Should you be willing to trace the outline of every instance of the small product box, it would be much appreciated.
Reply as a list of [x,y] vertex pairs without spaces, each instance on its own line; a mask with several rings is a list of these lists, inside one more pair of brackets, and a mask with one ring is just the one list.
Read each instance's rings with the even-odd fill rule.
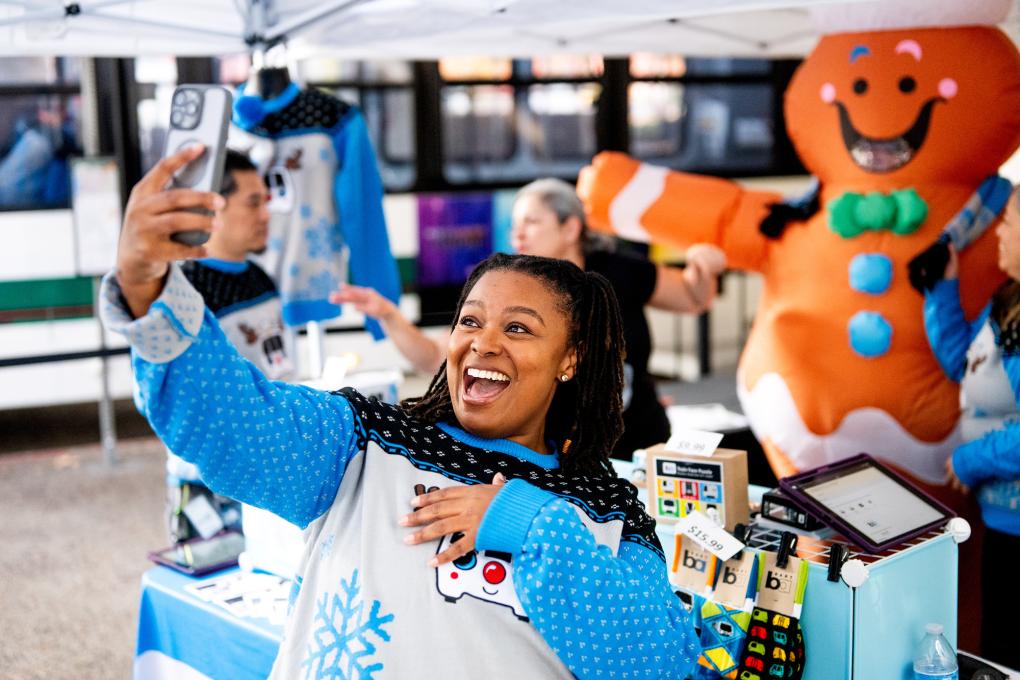
[[728,531],[732,531],[737,523],[748,523],[749,517],[747,452],[741,450],[727,449],[715,449],[711,455],[693,455],[672,450],[668,444],[660,444],[646,449],[648,511],[657,521],[676,522],[693,510],[700,511]]

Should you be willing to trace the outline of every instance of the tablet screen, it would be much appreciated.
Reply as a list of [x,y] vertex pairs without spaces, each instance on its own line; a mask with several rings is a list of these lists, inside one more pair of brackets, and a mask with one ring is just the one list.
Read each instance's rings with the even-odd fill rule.
[[866,459],[855,465],[833,471],[797,485],[801,491],[836,515],[874,544],[883,544],[947,517],[945,513]]

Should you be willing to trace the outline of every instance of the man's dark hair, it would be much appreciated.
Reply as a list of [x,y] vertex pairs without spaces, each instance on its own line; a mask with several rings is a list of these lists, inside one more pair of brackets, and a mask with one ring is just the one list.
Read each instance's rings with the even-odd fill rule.
[[[560,305],[569,320],[568,343],[577,349],[577,362],[574,379],[558,385],[546,418],[545,435],[561,448],[561,467],[566,473],[596,476],[613,475],[609,455],[623,431],[622,407],[624,349],[622,326],[618,302],[609,282],[601,275],[585,272],[569,261],[541,257],[496,253],[476,266],[463,288],[452,323],[455,329],[466,297],[481,277],[491,271],[517,272],[531,276],[545,284],[560,297]],[[433,423],[444,421],[458,424],[452,406],[444,361],[423,397],[405,400],[402,404],[411,415],[424,422]],[[562,451],[567,440],[571,442],[568,450]]]
[[238,187],[234,172],[241,171],[253,171],[258,172],[257,168],[247,155],[232,149],[227,149],[224,164],[224,170],[219,192],[222,196],[227,197],[237,191]]

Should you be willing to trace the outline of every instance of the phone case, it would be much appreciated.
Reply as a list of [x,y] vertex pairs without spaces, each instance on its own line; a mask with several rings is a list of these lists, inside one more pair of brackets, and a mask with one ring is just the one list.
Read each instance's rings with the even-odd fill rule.
[[[164,158],[197,143],[205,145],[205,153],[177,172],[172,181],[173,188],[188,188],[200,191],[218,191],[222,180],[226,148],[226,142],[232,107],[232,95],[224,87],[205,85],[182,85],[176,88],[172,98],[170,121],[164,153]],[[194,230],[177,232],[170,237],[176,241],[190,245],[200,245],[208,240],[209,234],[203,231]]]

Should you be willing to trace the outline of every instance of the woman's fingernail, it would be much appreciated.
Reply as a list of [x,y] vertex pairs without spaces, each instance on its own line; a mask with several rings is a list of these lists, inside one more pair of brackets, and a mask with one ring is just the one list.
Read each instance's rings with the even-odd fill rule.
[[421,496],[416,496],[411,499],[411,507],[417,508],[420,504],[421,500]]
[[225,198],[221,195],[217,194],[214,198],[213,204],[215,209],[219,210],[224,208],[226,203]]
[[406,515],[399,518],[398,523],[401,526],[410,526],[411,515]]
[[403,540],[405,544],[412,545],[416,542],[416,539],[414,534],[411,534],[404,536]]
[[429,560],[427,564],[428,564],[429,567],[435,568],[439,566],[438,559],[434,557],[433,558]]

